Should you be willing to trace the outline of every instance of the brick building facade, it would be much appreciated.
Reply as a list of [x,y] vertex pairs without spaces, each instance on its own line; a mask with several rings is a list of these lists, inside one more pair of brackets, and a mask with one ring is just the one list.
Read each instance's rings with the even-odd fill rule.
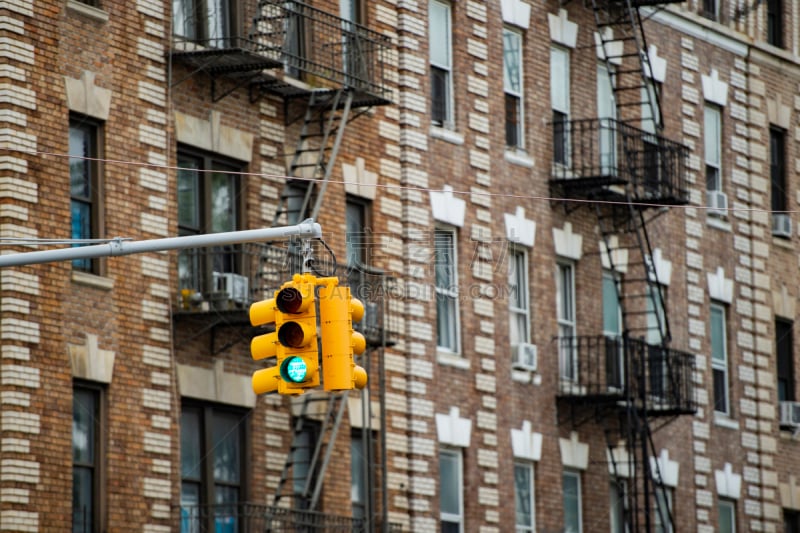
[[[339,397],[311,393],[298,397],[252,394],[251,374],[265,365],[250,359],[248,309],[297,271],[294,249],[284,241],[3,268],[0,272],[0,530],[11,531],[208,531],[278,530],[314,521],[322,530],[411,531],[800,531],[800,408],[796,375],[798,173],[800,165],[800,9],[789,1],[698,0],[670,3],[600,0],[583,2],[402,0],[244,1],[0,0],[0,226],[7,251],[25,252],[73,239],[147,239],[292,224],[312,213],[322,226],[325,245],[312,243],[318,268],[348,282],[366,303],[368,390]],[[315,133],[330,134],[320,152]],[[323,457],[312,463],[316,441]]]

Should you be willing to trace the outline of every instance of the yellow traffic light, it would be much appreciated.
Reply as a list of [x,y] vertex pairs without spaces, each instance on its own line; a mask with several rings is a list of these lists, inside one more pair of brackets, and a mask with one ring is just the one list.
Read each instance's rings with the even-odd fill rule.
[[[282,347],[278,344],[277,332],[272,332],[255,337],[251,342],[251,355],[254,360],[260,360],[265,358],[277,356]],[[263,394],[277,390],[280,382],[278,367],[257,370],[252,376],[252,386],[255,394]],[[263,326],[274,322],[276,317],[276,299],[271,299],[252,303],[250,310],[250,321],[253,326]]]
[[332,277],[320,288],[319,295],[323,385],[325,391],[339,391],[365,388],[368,379],[366,371],[354,363],[354,354],[362,354],[366,347],[366,341],[362,334],[353,330],[352,323],[360,321],[364,312],[363,304],[357,298],[351,298],[350,288],[338,286],[338,279]]
[[320,384],[319,371],[319,356],[317,344],[317,328],[315,295],[316,277],[310,274],[296,274],[291,282],[285,283],[275,295],[275,318],[277,341],[277,356],[279,381],[277,389],[280,394],[302,394],[307,389],[316,387]]

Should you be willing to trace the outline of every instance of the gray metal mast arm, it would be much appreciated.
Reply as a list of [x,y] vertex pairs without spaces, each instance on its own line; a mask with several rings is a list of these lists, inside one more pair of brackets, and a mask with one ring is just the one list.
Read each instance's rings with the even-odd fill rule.
[[28,265],[80,259],[86,259],[191,248],[199,248],[253,242],[263,242],[287,239],[291,237],[312,238],[322,238],[321,226],[312,219],[307,219],[298,225],[186,236],[138,241],[127,241],[120,238],[116,238],[105,244],[94,245],[53,250],[48,250],[0,255],[0,267]]

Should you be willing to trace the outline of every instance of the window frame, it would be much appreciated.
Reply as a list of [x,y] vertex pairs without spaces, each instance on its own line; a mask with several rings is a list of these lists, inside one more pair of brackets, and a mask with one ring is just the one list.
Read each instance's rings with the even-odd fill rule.
[[[736,533],[737,527],[736,506],[736,502],[733,500],[724,498],[720,498],[717,505],[718,517],[718,533]],[[724,531],[721,526],[722,516],[723,511],[729,513],[730,518],[731,528],[729,531]]]
[[[245,180],[242,174],[247,164],[216,154],[179,146],[176,158],[178,168],[176,176],[178,221],[178,236],[214,233],[214,207],[213,203],[214,179],[220,175],[230,177],[228,184],[232,187],[232,199],[227,207],[233,210],[231,217],[232,227],[219,229],[218,231],[233,231],[242,229],[246,225],[245,200]],[[196,290],[208,299],[210,293],[218,290],[215,274],[223,274],[228,273],[248,276],[247,267],[242,256],[242,245],[226,245],[224,246],[181,250],[178,255],[178,290]],[[190,223],[182,219],[182,180],[186,177],[194,181],[192,188],[194,196],[191,208],[196,219]],[[197,166],[187,166],[189,161]]]
[[[564,522],[564,530],[573,533],[583,533],[582,498],[582,489],[581,476],[580,472],[573,470],[565,469],[562,473],[562,507]],[[566,483],[567,477],[575,481],[576,497],[577,523],[578,527],[577,531],[568,530],[567,518],[567,496]]]
[[770,126],[769,131],[770,155],[770,203],[773,216],[779,212],[787,211],[788,199],[788,183],[786,177],[786,131],[776,126]]
[[[179,0],[171,7],[171,14],[174,21],[172,33],[173,37],[184,41],[203,45],[212,48],[230,46],[230,40],[238,36],[238,23],[237,2],[229,0],[212,0],[208,1],[192,0]],[[225,11],[224,16],[228,20],[221,23],[215,23],[212,29],[212,21],[217,21],[218,15],[209,12],[209,3],[213,3],[215,9],[219,3]],[[183,8],[181,14],[176,13],[175,7]],[[218,30],[222,31],[221,36],[213,33]]]
[[767,15],[766,28],[767,32],[766,39],[767,43],[780,48],[784,48],[783,21],[784,23],[784,4],[782,0],[766,0],[766,11]]
[[[703,135],[705,170],[706,192],[724,192],[722,169],[722,109],[717,105],[706,102],[704,106],[704,130]],[[712,120],[715,128],[714,132],[709,132],[709,120]],[[709,152],[717,160],[709,160]],[[713,170],[714,176],[709,175]]]
[[[556,264],[556,303],[559,343],[559,375],[561,380],[577,383],[579,378],[578,371],[577,351],[575,343],[571,340],[567,343],[566,338],[574,339],[577,335],[577,329],[575,275],[575,263],[567,260],[559,260]],[[565,288],[564,281],[569,284]],[[563,335],[568,331],[569,335]]]
[[[503,71],[505,116],[505,144],[507,149],[525,150],[526,146],[525,140],[524,99],[524,35],[518,28],[504,26],[502,34],[503,42]],[[513,36],[518,46],[518,55],[516,65],[511,65],[507,61],[510,50],[506,48],[507,42],[507,36]],[[519,87],[515,92],[507,74],[514,66],[516,67]],[[516,121],[510,121],[511,110]]]
[[[550,51],[550,94],[553,128],[553,162],[564,167],[571,167],[571,145],[569,137],[569,126],[571,107],[570,80],[571,74],[569,49],[551,42]],[[558,61],[563,60],[563,68],[559,69],[554,68]],[[558,95],[562,95],[564,106],[560,105]],[[558,80],[556,77],[556,71],[564,74]]]
[[[516,533],[532,533],[536,531],[536,517],[535,494],[535,470],[533,462],[516,460],[514,463],[514,483],[515,505],[515,523]],[[518,469],[526,472],[528,476],[528,498],[526,503],[529,505],[530,513],[530,523],[526,524],[521,524],[519,506],[521,499],[519,488],[517,475]]]
[[[464,492],[463,475],[463,455],[462,450],[444,447],[439,450],[439,484],[440,506],[440,523],[457,524],[459,533],[463,533],[465,529],[465,514],[463,492]],[[442,509],[442,503],[441,495],[446,493],[443,487],[445,481],[442,476],[442,471],[441,464],[444,456],[455,460],[456,472],[456,479],[447,481],[454,481],[456,485],[455,490],[458,496],[457,503],[459,510],[458,514],[446,512]]]
[[[794,326],[793,321],[779,317],[775,317],[775,334],[776,368],[778,401],[796,401],[795,387],[796,387],[794,372],[794,339],[793,330]],[[786,335],[788,335],[788,342],[783,341]]]
[[[626,479],[619,477],[612,477],[609,484],[609,507],[610,529],[611,533],[629,533],[629,529],[628,525],[625,521],[625,514],[628,510],[628,484]],[[618,486],[622,486],[624,497],[620,501]]]
[[[509,341],[513,353],[517,345],[531,342],[531,305],[529,291],[529,259],[527,250],[517,246],[511,246],[509,250],[509,270],[508,277],[509,295],[508,299],[509,325]],[[524,324],[522,334],[516,334],[520,337],[515,344],[512,326],[515,322],[517,325]],[[517,307],[515,299],[522,303],[524,307]],[[517,274],[512,285],[512,273]]]
[[[453,71],[454,66],[452,40],[452,25],[453,7],[451,3],[440,0],[429,0],[428,11],[429,77],[430,76],[431,123],[435,126],[454,130],[455,125],[454,112],[454,104]],[[438,8],[443,10],[445,17],[445,29],[437,28],[435,32],[432,27],[433,21],[433,9]],[[441,106],[438,105],[436,96],[438,92],[435,88],[437,70],[443,79],[442,95],[443,101]],[[433,57],[435,49],[445,53],[442,61],[438,61]],[[446,42],[441,46],[433,40],[434,35],[443,36]],[[438,115],[439,107],[441,107],[441,119]]]
[[[711,382],[712,390],[712,397],[714,401],[714,412],[721,415],[729,417],[732,415],[730,392],[730,357],[728,351],[728,335],[727,312],[726,306],[720,302],[712,301],[709,308],[709,339],[712,373],[712,378]],[[717,312],[720,318],[721,332],[721,359],[715,356],[715,337],[714,333],[715,329],[713,324],[715,312]],[[717,375],[721,374],[722,379],[720,380],[723,386],[721,391],[717,391]],[[724,409],[719,409],[720,400],[724,401]]]
[[661,516],[658,507],[661,503],[662,499],[658,496],[662,494],[666,503],[669,516],[673,518],[673,522],[675,515],[673,508],[674,502],[674,488],[667,486],[660,487],[656,486],[654,489],[654,502],[653,513],[654,533],[673,533],[674,529],[674,523],[670,523],[666,529],[661,522]]
[[[93,406],[92,424],[94,456],[92,462],[79,464],[77,468],[83,469],[87,468],[92,469],[92,520],[89,532],[98,533],[106,530],[107,508],[106,484],[107,474],[107,445],[105,437],[107,433],[107,406],[106,389],[102,384],[81,380],[73,380],[73,425],[72,450],[73,492],[72,527],[75,531],[75,471],[76,467],[75,456],[75,413],[76,391],[88,392],[92,396]],[[84,524],[84,528],[79,528],[80,531],[87,531]]]
[[[72,164],[69,162],[70,190],[70,233],[71,239],[101,239],[105,236],[104,203],[104,165],[102,161],[104,150],[104,138],[105,130],[103,122],[77,113],[69,113],[69,150],[70,160],[79,155],[72,153],[73,149],[71,138],[74,131],[84,131],[84,141],[88,135],[89,144],[88,153],[81,156],[85,158],[85,171],[89,174],[88,185],[90,192],[88,196],[74,194]],[[72,269],[101,276],[106,274],[106,262],[101,258],[86,258],[72,260]],[[76,234],[74,224],[74,207],[77,202],[89,206],[89,220],[88,235]]]
[[[199,521],[205,520],[205,527],[210,531],[214,530],[215,519],[229,517],[225,512],[219,513],[220,509],[232,509],[235,518],[239,519],[239,504],[247,501],[249,492],[251,454],[250,435],[250,426],[251,410],[221,404],[184,399],[181,404],[181,409],[178,422],[180,435],[179,440],[179,461],[181,524],[181,532],[186,524],[193,531],[200,526]],[[234,419],[238,418],[234,429],[238,432],[239,476],[238,485],[214,478],[214,422],[216,413]],[[184,474],[183,440],[183,432],[188,430],[184,427],[183,415],[189,412],[195,413],[198,421],[197,430],[200,437],[192,444],[199,445],[198,455],[200,462],[200,475],[191,479]],[[198,486],[198,502],[189,504],[191,509],[214,509],[216,512],[208,512],[199,516],[185,516],[184,511],[183,489],[187,482]],[[237,502],[216,504],[215,491],[217,486],[226,487],[236,487],[239,491]]]
[[[434,282],[436,297],[436,319],[437,351],[461,355],[460,307],[458,285],[458,242],[458,232],[456,228],[437,225],[434,229]],[[442,241],[440,236],[447,234],[450,246],[446,251],[446,256],[453,259],[446,262],[446,267],[450,273],[450,287],[440,287],[439,282],[438,270],[443,251],[440,247]],[[452,312],[453,316],[443,317],[438,306],[441,298],[453,303],[447,306]],[[445,343],[442,338],[442,329],[445,325],[453,338],[451,343]],[[447,325],[440,322],[447,317]]]

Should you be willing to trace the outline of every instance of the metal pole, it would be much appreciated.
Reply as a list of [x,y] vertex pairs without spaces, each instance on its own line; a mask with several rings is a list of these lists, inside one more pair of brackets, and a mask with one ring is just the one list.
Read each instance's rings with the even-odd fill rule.
[[61,249],[7,254],[0,256],[0,267],[28,265],[80,259],[86,259],[127,255],[139,253],[157,252],[176,249],[199,248],[253,242],[262,242],[286,239],[292,237],[321,238],[321,226],[312,219],[308,219],[297,225],[269,228],[155,239],[142,241],[128,241],[118,237],[105,244],[94,245]]

